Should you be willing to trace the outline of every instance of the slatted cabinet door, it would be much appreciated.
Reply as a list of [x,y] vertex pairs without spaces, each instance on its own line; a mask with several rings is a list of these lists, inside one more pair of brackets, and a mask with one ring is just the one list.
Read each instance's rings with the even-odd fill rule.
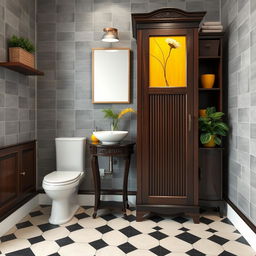
[[[177,30],[169,29],[161,29],[157,30],[147,30],[143,31],[143,40],[144,50],[142,53],[143,62],[146,66],[143,84],[143,101],[141,109],[143,127],[145,127],[142,142],[144,146],[143,153],[143,158],[148,160],[142,162],[142,168],[144,176],[144,183],[145,187],[142,199],[143,203],[152,204],[192,204],[193,202],[193,170],[193,122],[192,118],[194,109],[193,94],[193,34],[191,30],[181,29]],[[173,39],[180,44],[179,48],[172,50],[166,65],[167,78],[170,82],[172,78],[173,72],[172,64],[176,66],[181,65],[176,61],[183,62],[183,66],[178,67],[181,69],[185,67],[185,72],[168,86],[162,77],[161,70],[162,67],[160,61],[164,62],[167,58],[169,53],[168,47],[170,47],[166,41],[168,38]],[[160,67],[158,71],[159,78],[154,78],[150,72],[155,72],[150,65],[154,65],[156,70],[158,62]],[[177,59],[175,54],[183,50],[183,56],[184,60]],[[150,45],[151,42],[155,43],[156,51],[152,53],[153,49]],[[184,42],[184,46],[181,45],[181,38]],[[158,58],[156,64],[153,60]],[[156,55],[160,52],[160,56]]]

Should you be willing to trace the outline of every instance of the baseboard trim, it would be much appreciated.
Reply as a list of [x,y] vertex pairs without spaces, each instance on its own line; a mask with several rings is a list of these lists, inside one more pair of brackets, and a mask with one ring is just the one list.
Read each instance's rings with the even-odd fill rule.
[[[122,195],[124,191],[120,190],[103,189],[102,191],[101,189],[101,194],[104,195]],[[87,195],[94,195],[95,193],[95,191],[93,190],[80,190],[79,189],[78,194]],[[137,192],[135,191],[128,191],[127,194],[130,195],[136,195]],[[36,192],[43,194],[46,192],[42,189],[40,189]]]
[[7,232],[23,218],[29,214],[32,210],[38,206],[39,195],[35,195],[35,196],[23,205],[21,206],[15,211],[3,220],[0,223],[0,237],[4,235]]
[[[256,234],[253,228],[251,228],[252,225],[255,229],[255,227],[237,207],[229,200],[227,200],[227,216],[228,218],[233,224],[236,228],[243,236],[248,242],[253,249],[256,250]],[[251,224],[249,225],[248,223],[250,222]],[[246,222],[245,220],[246,218]]]
[[[79,194],[78,197],[78,201],[79,205],[86,206],[93,206],[94,204],[94,195],[88,194]],[[104,201],[122,201],[122,195],[114,195],[104,194],[106,195],[101,195],[101,200]],[[42,205],[50,205],[51,203],[51,199],[44,193],[40,193],[39,196],[39,204]],[[128,195],[128,199],[130,207],[131,206],[135,206],[136,204],[136,196],[134,195]]]

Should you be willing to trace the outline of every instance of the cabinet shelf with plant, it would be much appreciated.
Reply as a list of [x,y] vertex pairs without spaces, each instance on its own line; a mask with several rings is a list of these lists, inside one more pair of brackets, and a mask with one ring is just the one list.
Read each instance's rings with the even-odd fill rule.
[[224,33],[199,33],[199,91],[198,89],[199,96],[199,173],[199,203],[202,208],[217,208],[221,216],[223,216],[225,209],[225,204],[223,198],[223,156],[224,146],[221,139],[228,133],[228,128],[223,119],[223,95],[222,72],[222,65],[223,57],[222,42]]

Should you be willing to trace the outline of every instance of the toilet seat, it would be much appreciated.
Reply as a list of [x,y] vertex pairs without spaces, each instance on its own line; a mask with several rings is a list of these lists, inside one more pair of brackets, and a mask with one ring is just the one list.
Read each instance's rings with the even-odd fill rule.
[[62,171],[54,171],[44,177],[43,183],[45,184],[57,186],[70,185],[68,184],[76,183],[81,177],[83,173],[82,172],[78,172],[72,171],[74,172]]

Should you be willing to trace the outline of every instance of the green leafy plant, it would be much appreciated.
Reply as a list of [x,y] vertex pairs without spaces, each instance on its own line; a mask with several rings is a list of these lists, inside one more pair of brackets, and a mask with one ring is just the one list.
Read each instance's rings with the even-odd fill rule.
[[117,130],[118,128],[118,123],[120,119],[121,118],[128,113],[132,113],[131,112],[135,113],[136,111],[134,109],[130,108],[125,108],[127,109],[124,109],[118,113],[116,113],[111,109],[106,109],[102,110],[105,114],[104,118],[108,118],[112,120],[111,127],[112,130]]
[[226,136],[228,131],[229,131],[229,128],[226,123],[224,123],[222,119],[225,113],[221,112],[216,112],[216,108],[214,107],[208,107],[206,110],[206,115],[199,118],[199,128],[201,132],[200,138],[201,144],[205,144],[211,141],[211,136],[214,136],[214,142],[218,145],[220,145],[222,141],[221,136]]
[[35,48],[33,44],[27,39],[22,37],[18,37],[14,35],[8,40],[8,47],[19,47],[31,53],[35,52]]

